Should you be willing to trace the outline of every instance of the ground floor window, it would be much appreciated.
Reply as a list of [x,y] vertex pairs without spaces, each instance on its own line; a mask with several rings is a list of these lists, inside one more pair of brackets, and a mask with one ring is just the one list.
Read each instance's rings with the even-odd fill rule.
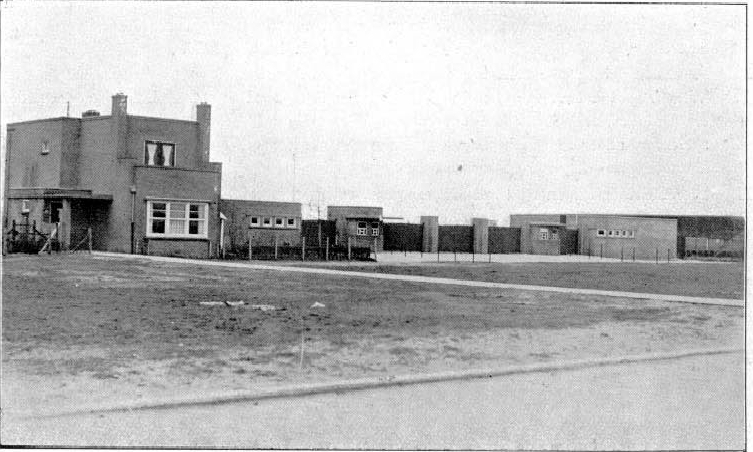
[[63,208],[63,204],[62,200],[45,200],[45,203],[43,213],[43,221],[49,223],[56,223],[60,221],[60,212]]
[[358,222],[357,227],[357,235],[366,235],[367,223],[365,222]]
[[147,237],[176,237],[207,238],[208,222],[208,203],[197,203],[174,201],[148,201],[147,210]]

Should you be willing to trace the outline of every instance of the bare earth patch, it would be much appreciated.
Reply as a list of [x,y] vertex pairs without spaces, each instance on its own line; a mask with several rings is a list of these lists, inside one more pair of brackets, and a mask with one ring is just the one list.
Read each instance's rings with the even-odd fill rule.
[[[297,383],[327,382],[347,379],[495,367],[513,364],[698,348],[743,346],[743,310],[739,308],[521,291],[495,291],[390,281],[215,268],[84,256],[11,257],[3,261],[3,410],[7,413],[36,413],[124,402],[267,388]],[[200,305],[203,301],[244,300],[246,306]],[[275,305],[275,310],[250,309],[251,304]],[[325,307],[311,308],[316,301]]]

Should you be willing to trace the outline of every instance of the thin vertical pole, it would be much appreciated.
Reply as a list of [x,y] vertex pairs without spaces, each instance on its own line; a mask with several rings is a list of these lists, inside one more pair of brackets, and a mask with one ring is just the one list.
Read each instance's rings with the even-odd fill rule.
[[351,259],[351,239],[352,238],[348,237],[347,244],[348,257],[348,261],[352,260]]
[[635,247],[633,247],[632,252],[632,259],[634,263],[635,261]]
[[92,252],[92,230],[90,226],[87,230],[88,241],[88,245],[89,253],[90,255]]
[[454,262],[457,262],[457,253],[455,248],[454,251]]
[[603,259],[603,244],[601,244],[600,247],[600,258]]
[[439,247],[437,247],[437,262],[440,262],[440,254]]
[[374,238],[374,257],[375,261],[378,261],[377,250],[377,238]]
[[304,351],[304,330],[302,327],[301,332],[300,352],[299,365],[299,370],[301,370],[303,365]]
[[306,236],[302,237],[302,251],[301,256],[302,260],[305,260],[305,244],[306,238],[304,237]]
[[329,259],[329,237],[327,237],[326,240],[325,258],[326,261],[330,260]]
[[252,260],[252,258],[253,248],[251,239],[249,236],[248,254],[248,259],[251,260]]
[[667,249],[667,262],[670,262],[670,249]]
[[476,248],[472,249],[472,263],[475,263],[475,249]]
[[621,262],[624,261],[624,245],[621,249]]
[[277,237],[275,234],[274,243],[274,259],[277,260],[278,258],[278,244]]
[[658,248],[656,248],[656,261],[657,265],[659,261],[659,257]]
[[492,256],[490,252],[488,256],[489,262],[490,264],[491,262],[491,256]]

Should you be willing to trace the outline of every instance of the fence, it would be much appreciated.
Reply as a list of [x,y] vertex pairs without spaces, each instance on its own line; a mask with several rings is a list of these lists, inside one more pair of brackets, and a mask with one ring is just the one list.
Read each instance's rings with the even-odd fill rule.
[[87,228],[80,231],[76,231],[82,239],[77,242],[75,246],[71,247],[60,239],[61,224],[57,222],[53,231],[49,233],[39,231],[35,220],[30,223],[26,221],[18,224],[14,219],[10,230],[6,231],[4,235],[4,252],[11,254],[17,253],[30,254],[39,254],[46,252],[49,254],[54,251],[58,253],[65,252],[92,251],[92,232],[91,228]]
[[374,250],[370,247],[339,245],[330,245],[329,239],[325,240],[324,246],[307,246],[305,238],[300,246],[278,245],[272,245],[246,244],[245,249],[237,246],[233,253],[226,253],[225,258],[230,259],[261,260],[319,260],[326,261],[330,260],[337,261],[351,260],[374,261],[377,255],[372,256]]

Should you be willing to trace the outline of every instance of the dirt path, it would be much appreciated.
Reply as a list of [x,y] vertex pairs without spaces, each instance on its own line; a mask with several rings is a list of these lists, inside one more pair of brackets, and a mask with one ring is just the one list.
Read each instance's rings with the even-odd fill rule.
[[209,266],[216,266],[232,268],[245,268],[253,270],[265,270],[338,276],[392,280],[421,283],[500,289],[526,290],[544,292],[626,298],[659,300],[663,301],[715,305],[744,307],[744,300],[707,297],[696,297],[676,295],[603,290],[534,285],[512,284],[464,280],[453,278],[431,277],[426,276],[348,271],[323,268],[267,265],[252,263],[245,263],[229,261],[213,261],[152,256],[126,255],[99,252],[98,255],[107,256],[112,258],[121,257],[125,259],[143,259],[158,262],[177,262]]

